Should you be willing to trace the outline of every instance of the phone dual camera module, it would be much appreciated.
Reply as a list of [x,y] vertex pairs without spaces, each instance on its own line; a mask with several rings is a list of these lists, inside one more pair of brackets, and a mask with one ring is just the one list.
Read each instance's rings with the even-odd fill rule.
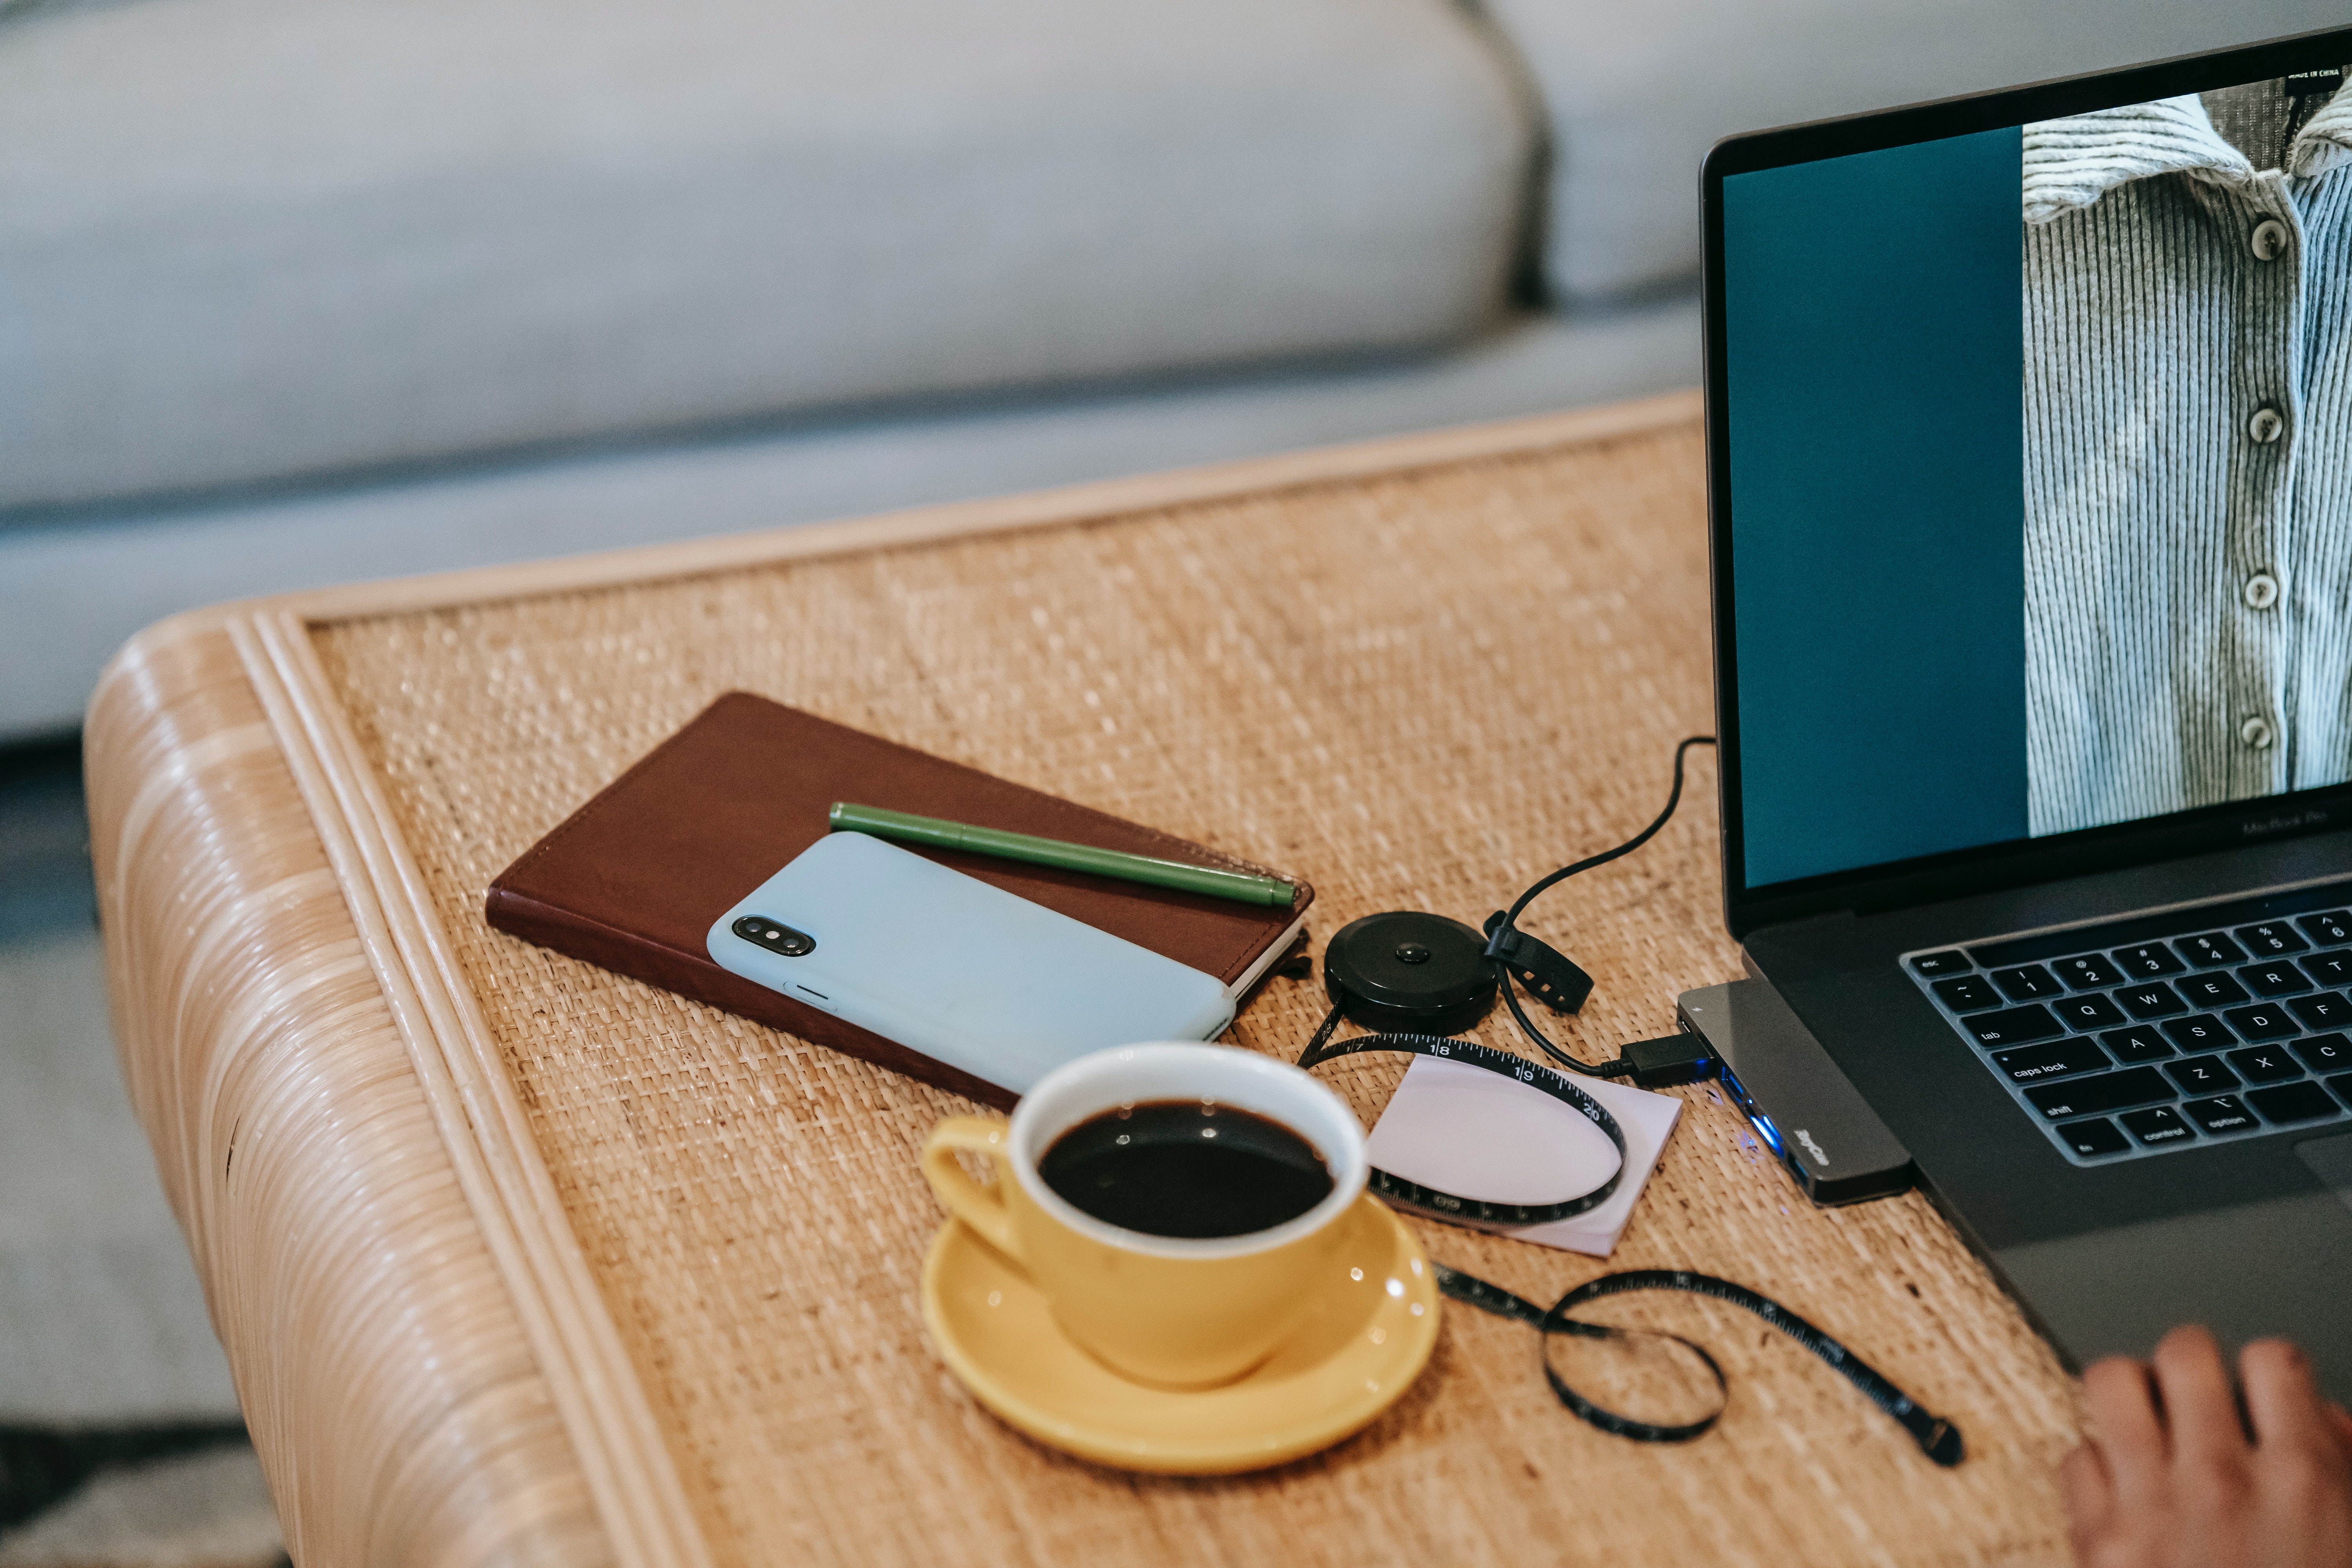
[[787,956],[802,956],[813,951],[816,944],[814,938],[803,932],[764,917],[748,915],[736,920],[731,928],[736,935],[765,949]]

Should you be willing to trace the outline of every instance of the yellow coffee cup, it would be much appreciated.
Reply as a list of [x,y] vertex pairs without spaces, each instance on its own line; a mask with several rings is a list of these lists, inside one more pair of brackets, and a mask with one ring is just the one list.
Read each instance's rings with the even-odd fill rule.
[[[1177,1388],[1212,1386],[1239,1378],[1272,1354],[1322,1290],[1340,1285],[1341,1218],[1360,1199],[1369,1172],[1361,1128],[1343,1100],[1303,1070],[1255,1052],[1191,1042],[1116,1047],[1071,1061],[1045,1077],[1021,1100],[1010,1120],[955,1117],[935,1127],[922,1154],[922,1170],[942,1205],[1029,1277],[1070,1339],[1121,1374],[1144,1383]],[[1061,1135],[1097,1114],[1143,1103],[1202,1100],[1258,1114],[1288,1128],[1313,1146],[1333,1178],[1333,1190],[1306,1213],[1268,1229],[1213,1239],[1166,1237],[1121,1228],[1076,1208],[1039,1177],[1039,1162]],[[974,1182],[954,1157],[961,1152],[992,1158],[999,1173],[992,1187]]]

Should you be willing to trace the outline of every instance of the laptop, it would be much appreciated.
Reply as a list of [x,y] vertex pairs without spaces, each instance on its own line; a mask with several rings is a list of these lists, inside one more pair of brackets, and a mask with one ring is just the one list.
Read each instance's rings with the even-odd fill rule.
[[1776,1101],[1859,1097],[1954,1224],[2072,1363],[2147,1352],[2174,1324],[2203,1321],[2229,1344],[2276,1333],[2301,1342],[2334,1398],[2352,1398],[2352,101],[2350,27],[2039,85],[1726,140],[1705,163],[1706,394],[1726,917],[1749,967],[1818,1064],[1759,1093],[1759,1127],[1795,1131],[1832,1168],[1840,1152]]

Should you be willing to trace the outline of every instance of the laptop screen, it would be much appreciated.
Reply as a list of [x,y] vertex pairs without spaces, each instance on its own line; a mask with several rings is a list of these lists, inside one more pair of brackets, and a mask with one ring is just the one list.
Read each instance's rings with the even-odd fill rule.
[[2294,826],[2299,793],[2352,782],[2352,94],[2332,66],[1941,137],[1721,175],[1717,214],[1718,542],[1728,543],[1737,779],[1737,880],[1749,889],[2242,803],[2268,800]]

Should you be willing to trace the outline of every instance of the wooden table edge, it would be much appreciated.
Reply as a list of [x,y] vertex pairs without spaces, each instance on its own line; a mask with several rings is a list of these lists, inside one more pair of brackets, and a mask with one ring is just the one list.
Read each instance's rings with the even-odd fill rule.
[[422,874],[309,637],[307,622],[292,610],[257,607],[226,622],[360,930],[363,947],[398,1026],[456,1173],[543,1370],[620,1560],[654,1568],[707,1568],[710,1557],[653,1413],[536,1143],[519,1094],[425,889]]

